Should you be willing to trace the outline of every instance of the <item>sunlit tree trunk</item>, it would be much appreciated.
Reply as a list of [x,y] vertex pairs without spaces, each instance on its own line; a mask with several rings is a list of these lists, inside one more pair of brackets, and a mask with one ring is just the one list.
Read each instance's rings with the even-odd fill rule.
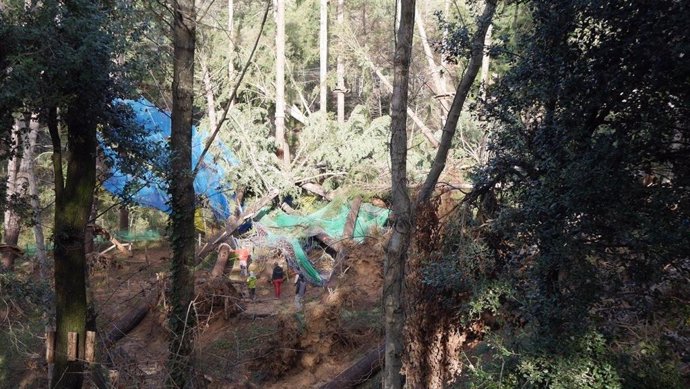
[[491,43],[492,25],[489,25],[486,34],[484,42],[484,48],[485,48],[483,57],[480,78],[481,82],[480,87],[480,96],[482,100],[486,100],[486,92],[489,82],[490,56],[488,49],[490,47]]
[[471,42],[471,52],[469,61],[462,78],[458,86],[444,126],[440,145],[437,151],[430,171],[426,178],[417,198],[418,203],[426,202],[430,199],[440,176],[445,167],[448,154],[452,146],[452,142],[456,131],[458,121],[465,101],[480,69],[484,52],[484,43],[486,34],[488,29],[491,24],[496,7],[497,0],[486,0],[482,14],[478,20],[477,30],[472,37]]
[[34,150],[36,145],[36,141],[39,129],[39,124],[37,120],[32,120],[30,124],[31,130],[28,136],[29,142],[33,146],[29,149],[30,157],[27,157],[30,161],[28,180],[30,203],[32,211],[32,217],[33,231],[36,247],[37,258],[40,278],[45,280],[47,276],[47,262],[45,246],[45,240],[42,225],[41,208],[40,204],[38,187],[36,181],[36,173],[34,156],[35,154]]
[[[337,59],[336,71],[337,75],[337,120],[339,124],[343,124],[345,121],[345,87],[344,74],[345,72],[343,58],[344,44],[341,43],[339,53]],[[342,35],[342,31],[344,27],[344,0],[338,0],[337,7],[337,19],[338,27]]]
[[234,23],[234,0],[228,0],[228,17],[227,24],[228,38],[228,78],[229,82],[228,85],[231,85],[234,77],[234,66],[233,62],[234,52],[234,46],[235,46],[233,33]]
[[282,158],[285,169],[289,168],[290,160],[290,155],[285,132],[285,0],[274,0],[276,27],[276,78],[275,85],[276,89],[275,116],[275,138],[278,155]]
[[[12,155],[7,166],[6,200],[7,208],[4,215],[3,229],[4,231],[4,242],[8,245],[16,246],[18,239],[20,227],[19,222],[19,215],[15,210],[14,199],[21,195],[20,191],[21,187],[19,180],[19,173],[22,160],[22,138],[21,133],[24,126],[23,122],[16,119],[12,131],[11,141]],[[9,249],[2,253],[2,267],[9,270],[13,269],[16,253]]]
[[195,198],[193,184],[191,147],[192,143],[192,125],[196,16],[194,0],[177,0],[174,4],[173,37],[174,52],[173,59],[173,106],[171,118],[171,131],[170,146],[171,154],[169,191],[171,196],[171,242],[173,253],[171,264],[171,279],[172,287],[170,293],[171,310],[169,322],[172,338],[170,345],[167,386],[173,388],[193,387],[192,359],[194,329],[196,325],[196,317],[191,306],[194,292],[194,280],[191,267],[194,263],[195,247],[194,206]]
[[383,294],[385,339],[385,360],[383,378],[383,386],[387,389],[404,387],[404,377],[401,372],[404,347],[403,333],[404,321],[403,289],[404,269],[411,237],[413,222],[413,210],[408,191],[408,184],[406,172],[407,150],[407,127],[406,129],[409,73],[414,24],[415,0],[402,0],[400,7],[400,26],[397,33],[394,62],[394,71],[393,92],[391,104],[391,143],[390,148],[392,179],[392,209],[395,222],[392,235],[388,243],[384,268],[384,290]]
[[327,103],[328,99],[327,92],[327,73],[328,51],[328,0],[320,0],[320,32],[319,36],[320,48],[320,110],[325,113],[327,112]]

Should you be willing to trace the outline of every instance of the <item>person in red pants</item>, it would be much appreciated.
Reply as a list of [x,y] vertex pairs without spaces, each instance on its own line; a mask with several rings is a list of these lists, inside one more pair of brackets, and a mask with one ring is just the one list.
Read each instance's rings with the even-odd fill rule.
[[281,266],[276,262],[274,265],[272,276],[272,282],[274,286],[274,290],[275,298],[279,300],[281,293],[281,286],[284,279],[284,272]]

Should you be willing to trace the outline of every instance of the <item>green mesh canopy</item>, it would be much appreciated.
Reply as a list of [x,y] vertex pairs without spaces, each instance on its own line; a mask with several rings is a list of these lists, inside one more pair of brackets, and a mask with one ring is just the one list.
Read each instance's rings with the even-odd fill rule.
[[[342,239],[343,232],[350,209],[350,204],[334,201],[319,210],[308,215],[290,215],[278,210],[271,214],[263,217],[255,224],[263,242],[268,246],[281,248],[289,262],[294,261],[292,265],[298,267],[309,279],[314,284],[321,285],[325,282],[324,277],[312,265],[300,242],[323,231],[336,240]],[[362,202],[357,217],[353,234],[353,239],[357,242],[362,242],[374,227],[380,228],[384,226],[391,211]]]

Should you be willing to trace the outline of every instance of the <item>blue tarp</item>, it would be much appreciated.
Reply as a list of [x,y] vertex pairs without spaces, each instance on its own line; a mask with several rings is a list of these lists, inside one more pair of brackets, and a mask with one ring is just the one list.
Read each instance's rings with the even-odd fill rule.
[[[215,153],[210,152],[206,154],[194,181],[194,189],[196,194],[212,211],[216,219],[224,221],[230,217],[235,202],[228,201],[235,197],[232,189],[225,179],[227,175],[225,169],[221,164],[215,163],[215,159],[222,158],[231,165],[238,163],[230,149],[217,139],[214,143]],[[150,171],[146,172],[143,177],[136,177],[123,173],[119,166],[121,162],[115,151],[104,145],[103,149],[106,156],[114,161],[111,171],[112,175],[102,184],[104,188],[115,195],[122,196],[128,185],[139,189],[132,197],[132,201],[140,205],[155,208],[168,213],[170,212],[167,184],[165,180]],[[147,142],[154,142],[163,146],[167,145],[171,130],[171,119],[169,114],[159,109],[144,98],[137,100],[117,100],[114,104],[126,104],[132,109],[136,123],[142,126],[147,133]],[[193,126],[192,141],[192,166],[196,166],[205,144],[206,135]],[[165,153],[150,163],[161,168],[167,165],[169,154]],[[162,149],[168,150],[166,146]]]

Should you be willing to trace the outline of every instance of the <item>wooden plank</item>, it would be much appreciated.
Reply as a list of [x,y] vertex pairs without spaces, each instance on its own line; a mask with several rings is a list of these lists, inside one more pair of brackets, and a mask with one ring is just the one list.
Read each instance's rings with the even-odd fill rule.
[[55,352],[54,348],[55,344],[55,331],[51,330],[50,328],[46,328],[46,361],[50,364],[54,363]]
[[78,332],[68,332],[67,356],[68,361],[76,361],[78,356]]
[[85,360],[89,363],[93,363],[95,360],[95,352],[96,332],[94,331],[86,331],[85,348]]
[[343,232],[343,239],[352,239],[360,207],[361,208],[362,198],[358,196],[354,199],[353,199],[350,205],[350,211],[347,217]]

